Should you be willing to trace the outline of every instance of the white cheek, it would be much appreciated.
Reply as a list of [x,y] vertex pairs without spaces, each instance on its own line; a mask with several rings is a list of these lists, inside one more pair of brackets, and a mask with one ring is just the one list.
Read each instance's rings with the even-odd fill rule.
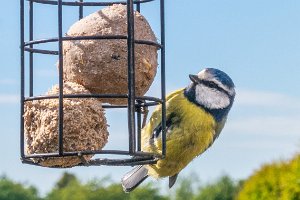
[[227,107],[230,103],[230,101],[229,97],[225,94],[215,89],[209,88],[205,86],[201,85],[197,85],[196,88],[196,101],[200,104],[210,109],[219,109]]

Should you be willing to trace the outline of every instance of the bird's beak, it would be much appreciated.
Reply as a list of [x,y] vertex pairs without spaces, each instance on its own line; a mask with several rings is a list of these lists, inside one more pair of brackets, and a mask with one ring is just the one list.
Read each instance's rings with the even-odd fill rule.
[[190,74],[189,77],[192,82],[197,83],[200,81],[199,77],[196,75],[194,75]]

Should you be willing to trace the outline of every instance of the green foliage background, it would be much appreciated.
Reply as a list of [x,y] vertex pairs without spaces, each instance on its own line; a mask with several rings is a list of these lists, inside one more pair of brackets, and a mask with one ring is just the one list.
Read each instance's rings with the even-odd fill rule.
[[288,161],[272,162],[274,163],[264,165],[257,171],[245,182],[243,187],[238,196],[238,200],[296,200],[300,200],[300,155],[297,155],[292,159]]
[[246,180],[235,181],[225,174],[212,182],[201,184],[194,174],[189,177],[179,179],[174,189],[167,193],[162,193],[163,190],[153,182],[147,184],[143,184],[131,193],[124,193],[120,184],[113,182],[107,177],[100,180],[93,180],[83,184],[75,175],[65,172],[52,189],[45,197],[41,197],[35,187],[25,184],[17,183],[4,176],[0,177],[0,200],[91,200],[180,200],[300,200],[300,155],[296,155],[293,159],[286,161],[279,161],[264,165]]
[[7,177],[4,176],[0,178],[0,200],[36,200],[40,199],[38,196],[37,189],[31,186],[25,186],[21,184],[17,183],[15,183],[7,178]]

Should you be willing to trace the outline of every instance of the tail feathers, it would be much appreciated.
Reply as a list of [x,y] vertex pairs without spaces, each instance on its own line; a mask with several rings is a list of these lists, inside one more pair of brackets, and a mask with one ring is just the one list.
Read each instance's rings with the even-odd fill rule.
[[174,175],[169,177],[169,188],[172,188],[176,181],[178,176],[178,174],[176,174]]
[[130,192],[133,190],[140,184],[148,177],[148,170],[143,166],[138,166],[136,167],[124,175],[124,176],[121,181],[124,192]]

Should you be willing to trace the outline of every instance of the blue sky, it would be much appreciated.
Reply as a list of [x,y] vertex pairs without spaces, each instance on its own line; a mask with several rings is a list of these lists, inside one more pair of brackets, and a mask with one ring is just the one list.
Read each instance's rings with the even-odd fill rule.
[[[252,1],[197,0],[187,1],[174,0],[166,2],[166,38],[167,90],[171,91],[177,88],[184,87],[189,83],[187,74],[196,73],[205,67],[214,67],[223,70],[230,75],[236,84],[237,96],[226,126],[220,136],[211,149],[195,160],[181,173],[186,176],[195,172],[204,183],[226,173],[237,179],[247,177],[262,164],[270,161],[289,158],[300,150],[300,78],[300,36],[300,2],[295,0],[282,1],[278,0]],[[0,174],[5,174],[17,181],[26,182],[37,186],[43,194],[48,191],[64,170],[58,169],[50,169],[21,164],[19,157],[19,42],[19,1],[4,1],[0,19],[1,68],[0,81],[0,123],[1,127],[0,138],[0,150],[1,154],[0,169]],[[45,93],[57,80],[55,64],[57,56],[36,56],[35,77],[35,95]],[[56,10],[54,6],[36,5],[35,39],[55,36],[56,32]],[[110,142],[106,148],[123,148],[127,142],[125,113],[121,111],[108,111],[107,116],[110,126]],[[76,173],[84,182],[96,176],[100,178],[109,175],[115,180],[119,180],[129,167],[108,167],[103,166],[97,167],[68,169],[67,171]],[[142,6],[142,12],[149,21],[155,32],[159,37],[157,1]],[[76,21],[75,8],[65,8],[64,23],[64,33],[68,30],[69,26]],[[159,77],[149,90],[148,95],[157,95]],[[86,15],[100,8],[87,8],[84,14]],[[55,45],[44,45],[43,48],[55,49]],[[165,181],[158,181],[162,186]]]

